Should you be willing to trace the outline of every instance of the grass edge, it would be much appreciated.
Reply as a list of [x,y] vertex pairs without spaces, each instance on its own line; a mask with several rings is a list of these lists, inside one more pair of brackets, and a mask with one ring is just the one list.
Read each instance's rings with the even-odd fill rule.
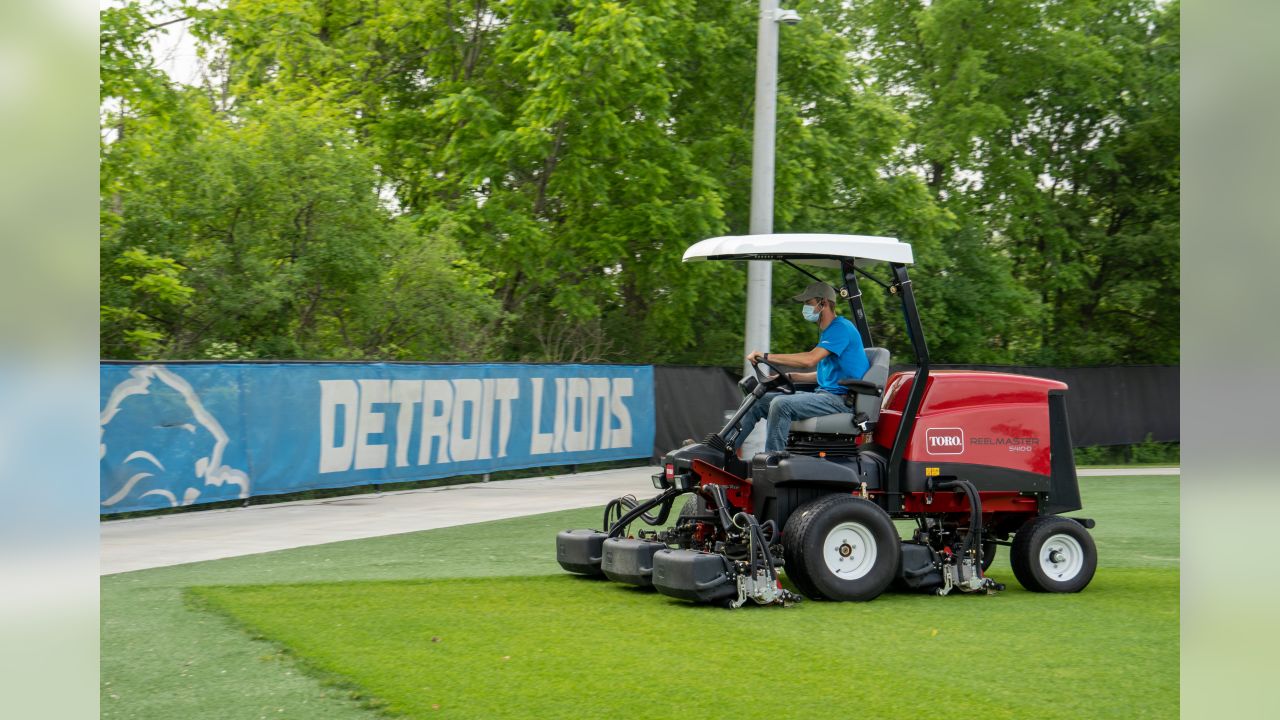
[[[326,700],[335,699],[386,718],[402,718],[406,716],[391,709],[388,702],[376,696],[344,674],[323,667],[315,661],[298,653],[281,641],[271,637],[227,608],[219,604],[218,600],[203,591],[222,589],[232,591],[246,587],[259,587],[263,585],[198,585],[179,588],[184,607],[192,611],[216,618],[225,623],[230,630],[239,633],[251,642],[261,644],[271,648],[271,656],[282,659],[297,669],[299,673],[315,681],[323,688],[334,690],[337,694],[332,698],[325,696]],[[291,583],[298,586],[318,583]],[[259,656],[258,662],[263,662],[263,656]]]

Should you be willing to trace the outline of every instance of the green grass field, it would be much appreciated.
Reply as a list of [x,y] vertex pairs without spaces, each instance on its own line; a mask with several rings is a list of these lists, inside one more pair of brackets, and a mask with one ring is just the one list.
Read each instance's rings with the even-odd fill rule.
[[994,597],[886,595],[867,604],[802,603],[792,609],[747,607],[737,611],[687,605],[646,591],[565,575],[554,562],[552,536],[557,529],[598,524],[598,510],[574,511],[111,576],[103,579],[102,716],[150,718],[370,718],[379,716],[484,718],[733,716],[755,718],[835,716],[914,717],[929,714],[981,713],[988,717],[1176,717],[1178,710],[1178,477],[1081,478],[1088,516],[1096,518],[1101,567],[1092,585],[1080,595],[1050,596],[1022,592],[1001,555],[990,573],[1011,587]]

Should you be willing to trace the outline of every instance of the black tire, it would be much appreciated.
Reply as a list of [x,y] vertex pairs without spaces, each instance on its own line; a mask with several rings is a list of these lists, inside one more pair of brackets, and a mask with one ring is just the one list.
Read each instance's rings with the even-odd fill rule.
[[695,493],[687,497],[678,514],[677,520],[688,518],[711,519],[715,519],[715,513],[708,510],[705,499],[701,496]]
[[[896,575],[901,559],[901,539],[887,513],[872,502],[848,495],[838,494],[820,498],[802,506],[788,519],[784,542],[788,574],[803,593],[814,599],[827,599],[835,601],[868,601],[880,595],[890,584]],[[812,594],[796,580],[802,576]],[[825,547],[838,541],[839,546]]]
[[[715,521],[715,513],[708,512],[705,501],[700,495],[694,494],[686,498],[677,516],[674,525],[680,525],[697,521]],[[693,547],[693,542],[680,542],[678,546],[682,549],[688,549]]]
[[998,546],[994,538],[988,538],[982,542],[982,553],[983,557],[981,567],[983,573],[985,574],[992,564],[996,556]]
[[1026,590],[1033,592],[1075,593],[1083,590],[1090,582],[1096,570],[1097,562],[1096,546],[1087,530],[1074,520],[1056,516],[1047,516],[1030,519],[1016,533],[1010,552],[1010,561],[1015,577]]
[[818,590],[805,570],[801,560],[802,552],[798,539],[802,537],[807,526],[813,518],[813,513],[808,511],[822,498],[805,504],[795,510],[788,518],[782,534],[782,542],[784,561],[783,569],[787,577],[801,594],[812,600],[822,600],[826,599]]
[[699,512],[699,496],[695,495],[687,497],[678,514],[677,520],[696,516]]

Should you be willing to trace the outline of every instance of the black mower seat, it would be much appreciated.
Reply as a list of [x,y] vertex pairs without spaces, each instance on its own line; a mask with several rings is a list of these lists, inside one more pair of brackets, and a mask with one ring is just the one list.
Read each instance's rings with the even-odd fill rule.
[[795,433],[840,434],[852,435],[860,432],[853,426],[854,414],[849,412],[826,415],[802,420],[793,421],[790,427],[790,432]]
[[884,387],[887,381],[890,363],[890,353],[886,348],[866,348],[866,352],[870,366],[861,380],[874,386],[874,393],[858,392],[851,412],[838,413],[794,421],[790,427],[790,433],[836,434],[858,435],[861,431],[854,425],[856,416],[865,416],[868,430],[872,427],[878,419]]

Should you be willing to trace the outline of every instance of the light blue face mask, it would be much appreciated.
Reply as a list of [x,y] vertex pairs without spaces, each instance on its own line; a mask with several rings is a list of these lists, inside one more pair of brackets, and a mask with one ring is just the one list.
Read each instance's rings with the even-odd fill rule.
[[821,313],[819,309],[805,304],[802,309],[804,320],[811,322],[818,322],[820,318]]

